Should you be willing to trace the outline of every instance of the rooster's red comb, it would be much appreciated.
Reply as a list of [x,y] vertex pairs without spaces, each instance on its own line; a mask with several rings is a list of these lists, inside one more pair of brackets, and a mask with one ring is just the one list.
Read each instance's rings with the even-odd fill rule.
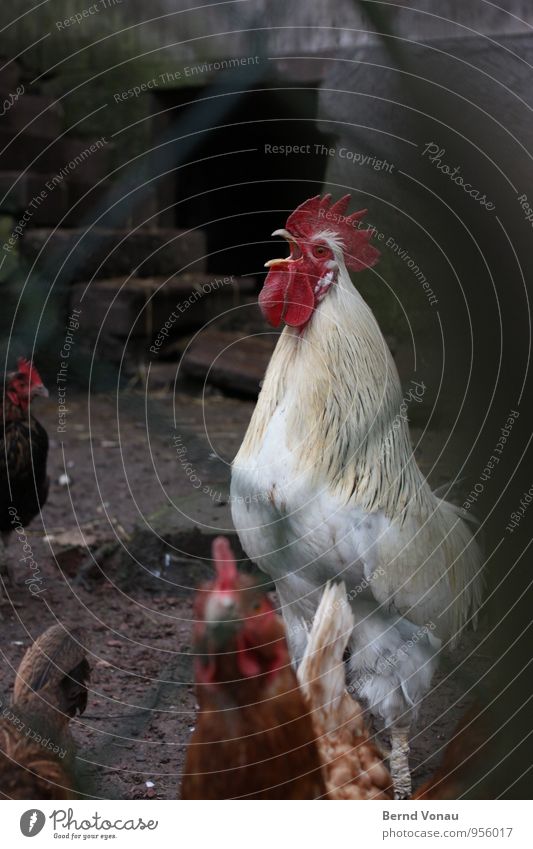
[[212,557],[217,573],[216,584],[216,588],[220,590],[229,590],[234,589],[238,576],[238,572],[234,555],[228,540],[224,537],[220,536],[215,538],[212,544]]
[[287,219],[286,228],[291,235],[297,238],[309,239],[326,230],[334,233],[342,244],[346,266],[356,272],[372,266],[379,260],[380,252],[370,242],[374,229],[360,229],[360,224],[367,211],[366,209],[345,215],[352,196],[348,193],[332,204],[330,193],[321,198],[319,194],[303,202]]

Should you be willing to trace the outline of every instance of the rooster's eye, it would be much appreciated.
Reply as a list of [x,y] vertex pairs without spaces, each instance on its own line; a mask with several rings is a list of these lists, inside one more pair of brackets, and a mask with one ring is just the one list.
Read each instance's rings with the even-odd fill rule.
[[326,246],[318,245],[313,248],[313,252],[316,257],[322,257],[326,255],[327,254],[327,250]]

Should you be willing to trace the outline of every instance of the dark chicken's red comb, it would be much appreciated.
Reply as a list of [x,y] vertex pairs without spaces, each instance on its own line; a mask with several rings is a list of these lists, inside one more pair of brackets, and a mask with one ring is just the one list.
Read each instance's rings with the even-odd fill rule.
[[33,368],[32,362],[24,357],[19,357],[17,361],[17,371],[23,373],[31,373]]
[[224,591],[234,589],[238,578],[238,572],[234,555],[228,540],[225,537],[219,536],[212,542],[212,556],[217,573],[215,585],[216,589]]
[[12,379],[22,375],[27,377],[28,381],[31,386],[34,386],[38,384],[42,384],[42,380],[38,371],[31,361],[24,357],[19,357],[17,360],[17,370],[11,373],[7,376]]
[[334,232],[342,244],[346,266],[356,272],[375,265],[381,253],[369,243],[374,231],[370,229],[360,229],[359,225],[367,210],[361,210],[345,216],[352,195],[347,194],[331,205],[331,194],[327,194],[322,198],[318,195],[303,202],[288,218],[286,224],[287,231],[296,238],[311,239],[321,231],[328,230]]

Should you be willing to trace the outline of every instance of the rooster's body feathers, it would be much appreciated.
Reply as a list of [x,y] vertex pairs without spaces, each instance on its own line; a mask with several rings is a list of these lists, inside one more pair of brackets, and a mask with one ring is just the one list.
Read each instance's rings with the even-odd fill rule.
[[399,415],[402,397],[396,369],[373,315],[348,280],[340,280],[321,304],[303,337],[291,328],[285,328],[267,370],[264,385],[244,441],[233,465],[232,504],[234,520],[247,555],[273,577],[285,599],[284,583],[295,582],[300,605],[305,606],[303,595],[333,576],[346,582],[348,592],[368,582],[369,597],[398,612],[419,627],[433,621],[437,638],[454,641],[480,601],[479,551],[465,522],[456,508],[433,495],[413,456],[406,420]]

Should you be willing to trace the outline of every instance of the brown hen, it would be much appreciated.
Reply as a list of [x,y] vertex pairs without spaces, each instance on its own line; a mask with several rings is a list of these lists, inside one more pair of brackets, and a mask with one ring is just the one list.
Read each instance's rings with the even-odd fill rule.
[[228,541],[218,537],[213,546],[213,557],[217,571],[216,579],[198,591],[195,610],[196,625],[194,638],[196,686],[199,709],[196,726],[187,754],[181,793],[182,799],[316,799],[327,795],[313,725],[290,662],[283,624],[266,593],[248,576],[238,572]]
[[55,625],[44,632],[28,650],[21,661],[15,682],[12,707],[4,709],[0,727],[0,796],[7,799],[66,799],[75,797],[77,788],[74,765],[75,758],[73,741],[68,728],[70,718],[84,711],[87,703],[87,682],[91,671],[83,647],[83,633],[75,628],[68,633],[62,625]]

